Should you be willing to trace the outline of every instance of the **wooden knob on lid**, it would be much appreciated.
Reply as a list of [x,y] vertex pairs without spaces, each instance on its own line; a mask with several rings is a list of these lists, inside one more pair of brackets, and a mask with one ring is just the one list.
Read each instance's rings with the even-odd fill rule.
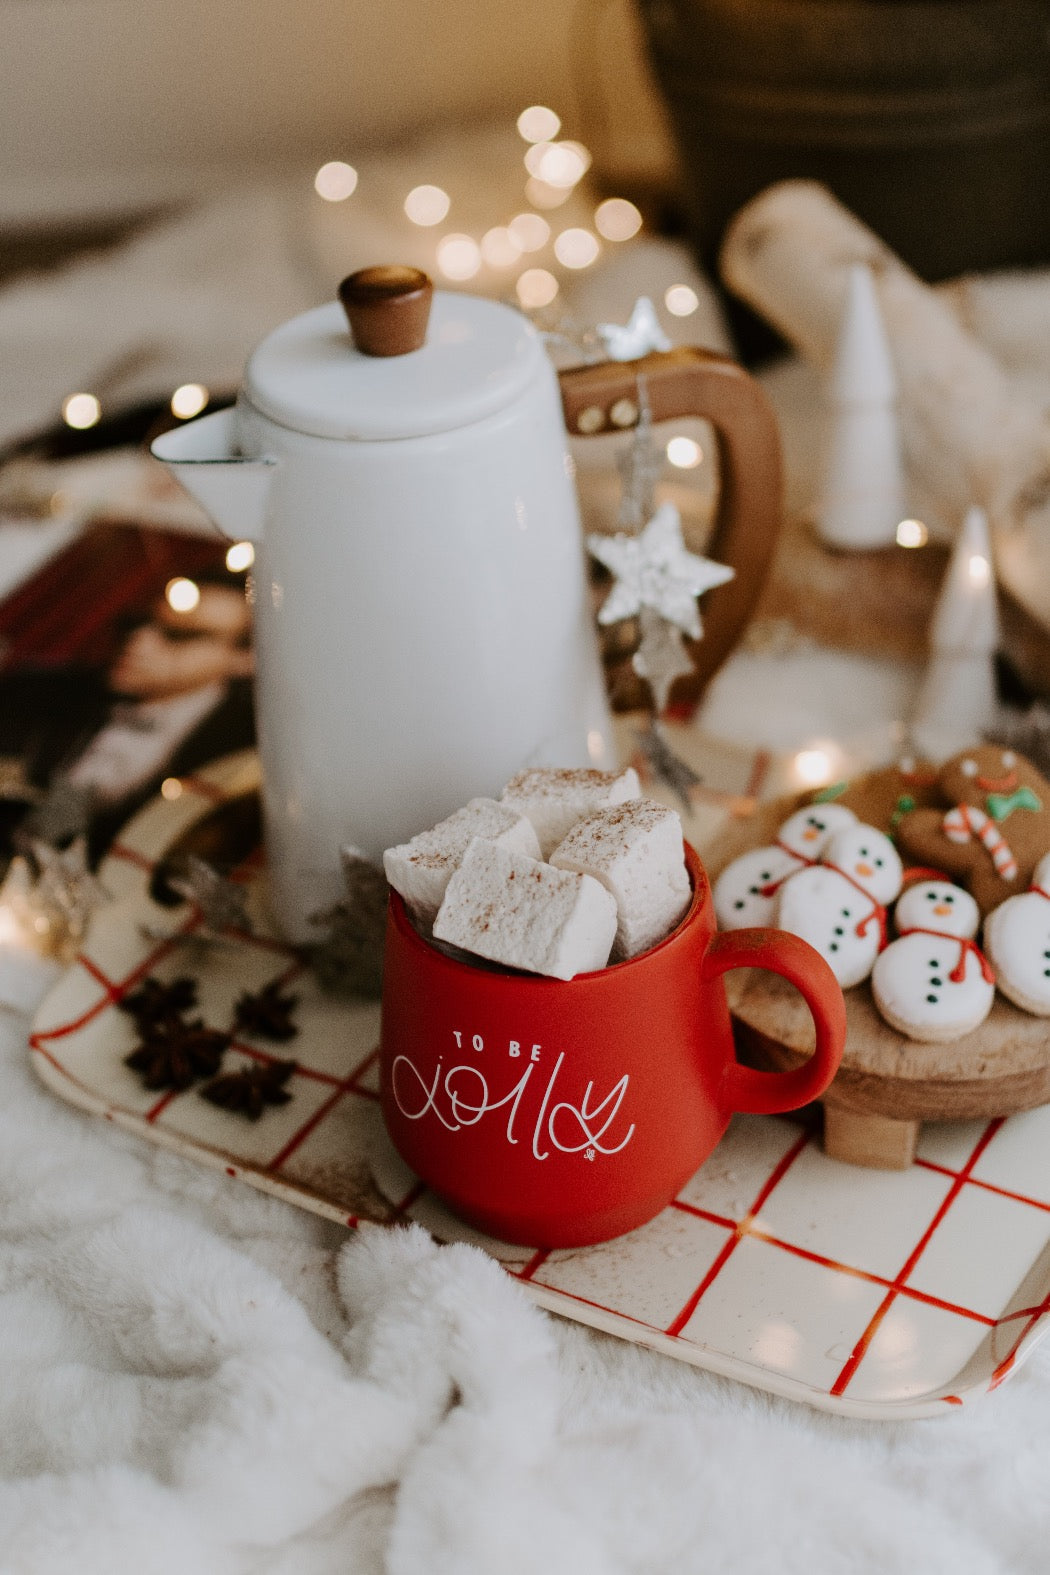
[[433,292],[432,280],[421,270],[405,266],[372,266],[357,271],[340,282],[338,294],[348,318],[355,345],[364,354],[379,357],[403,355],[421,348],[425,339]]

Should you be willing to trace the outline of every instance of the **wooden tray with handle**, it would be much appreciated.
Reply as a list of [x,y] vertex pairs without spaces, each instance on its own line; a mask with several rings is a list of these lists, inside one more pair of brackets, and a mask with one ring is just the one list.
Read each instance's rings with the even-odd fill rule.
[[[823,1099],[825,1151],[832,1157],[869,1167],[903,1169],[912,1163],[922,1122],[1005,1116],[1050,1102],[1050,1022],[1023,1012],[997,993],[989,1018],[976,1030],[949,1044],[908,1040],[882,1020],[873,1003],[868,983],[846,991],[848,1036],[841,1068]],[[726,983],[741,1058],[754,1065],[779,1070],[803,1059],[812,1049],[812,1027],[805,1003],[787,984],[767,972],[749,971],[727,975]],[[890,767],[857,779],[836,796],[865,822],[891,834],[898,816],[913,805],[932,801],[932,773],[921,767],[909,771]],[[705,863],[712,878],[742,853],[774,841],[778,827],[796,809],[815,798],[810,792],[768,801],[751,818],[730,828],[706,854]]]

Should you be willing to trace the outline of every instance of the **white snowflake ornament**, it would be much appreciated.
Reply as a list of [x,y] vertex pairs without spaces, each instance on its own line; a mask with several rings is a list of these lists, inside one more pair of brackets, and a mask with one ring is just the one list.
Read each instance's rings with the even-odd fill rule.
[[649,608],[696,640],[702,636],[702,625],[695,598],[734,577],[733,569],[689,552],[684,546],[679,512],[671,503],[663,504],[637,537],[621,533],[611,536],[593,534],[588,537],[588,551],[614,575],[616,583],[598,613],[598,621],[604,626],[638,614],[643,607]]

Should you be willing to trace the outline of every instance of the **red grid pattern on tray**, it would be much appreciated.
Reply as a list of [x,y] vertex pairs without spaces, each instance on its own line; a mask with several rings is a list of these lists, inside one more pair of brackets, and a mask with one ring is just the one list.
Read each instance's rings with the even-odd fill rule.
[[768,1177],[745,1215],[733,1228],[733,1233],[689,1299],[664,1332],[671,1336],[678,1336],[694,1313],[705,1293],[718,1276],[748,1231],[756,1215],[810,1141],[808,1133],[803,1133],[781,1158]]
[[[1050,1315],[1050,1294],[1038,1305],[1005,1312],[998,1319],[906,1283],[954,1202],[966,1186],[984,1187],[1026,1207],[1047,1211],[1047,1204],[1016,1192],[1009,1192],[972,1178],[971,1171],[1004,1122],[1001,1118],[989,1122],[961,1170],[926,1163],[924,1167],[952,1177],[953,1185],[906,1258],[901,1270],[893,1280],[775,1236],[757,1223],[757,1215],[811,1140],[804,1132],[780,1159],[739,1221],[676,1198],[671,1207],[729,1231],[728,1239],[681,1310],[663,1332],[673,1338],[688,1338],[683,1331],[742,1240],[749,1237],[824,1268],[884,1288],[887,1294],[859,1337],[853,1351],[829,1391],[832,1395],[844,1394],[893,1302],[900,1296],[995,1331],[1013,1322],[1024,1322],[1006,1357],[999,1363],[990,1387],[1002,1382],[1015,1364],[1018,1350],[1041,1319]],[[515,1276],[528,1282],[537,1276],[551,1253],[541,1248]],[[579,1303],[630,1318],[622,1309],[605,1306],[558,1286],[559,1294]],[[961,1403],[957,1396],[945,1395],[944,1403]]]
[[888,1312],[966,1183],[969,1173],[1002,1124],[1001,1118],[990,1122],[975,1145],[965,1165],[955,1177],[949,1191],[916,1243],[898,1274],[830,1389],[832,1395],[844,1394],[868,1350]]

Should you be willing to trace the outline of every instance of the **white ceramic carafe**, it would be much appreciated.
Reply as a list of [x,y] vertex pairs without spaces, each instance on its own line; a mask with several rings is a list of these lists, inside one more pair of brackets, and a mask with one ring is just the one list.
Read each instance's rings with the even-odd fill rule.
[[780,478],[777,430],[758,387],[735,363],[704,351],[681,350],[623,365],[585,366],[556,377],[537,332],[520,313],[481,298],[437,292],[417,269],[372,267],[342,282],[338,303],[308,312],[278,327],[251,355],[237,406],[173,429],[152,448],[230,539],[253,541],[258,733],[272,908],[281,929],[295,943],[318,939],[310,918],[343,895],[339,848],[349,842],[374,858],[476,796],[493,794],[527,765],[612,767],[615,763],[610,720],[588,596],[579,516],[566,435],[629,427],[638,420],[640,377],[655,419],[690,413],[711,417],[718,436],[723,491],[711,550],[737,569],[736,579],[707,598],[696,686],[722,661],[755,602],[779,524]]
[[[612,766],[611,726],[589,610],[579,521],[556,378],[536,332],[520,314],[480,298],[436,292],[424,344],[405,353],[367,354],[355,346],[341,305],[321,306],[279,327],[252,353],[238,405],[164,434],[152,448],[230,538],[253,541],[258,730],[271,893],[276,920],[291,940],[317,939],[308,918],[341,896],[339,847],[352,842],[371,857],[433,823],[475,795],[495,795],[510,776],[529,764]],[[408,270],[383,270],[410,287]]]

